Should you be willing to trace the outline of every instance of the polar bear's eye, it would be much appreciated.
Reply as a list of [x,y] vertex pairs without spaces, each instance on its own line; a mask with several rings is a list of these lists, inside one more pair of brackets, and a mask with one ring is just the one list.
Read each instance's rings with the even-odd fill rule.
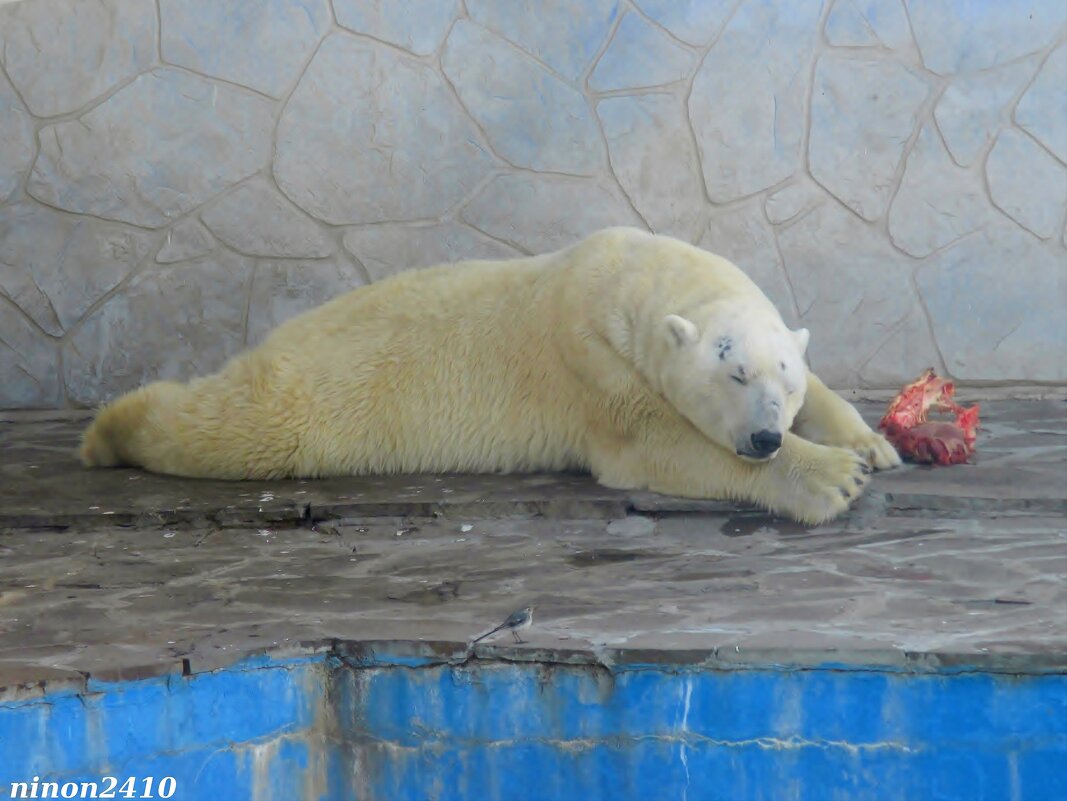
[[747,382],[744,377],[736,375],[730,375],[731,379],[737,383],[746,386]]

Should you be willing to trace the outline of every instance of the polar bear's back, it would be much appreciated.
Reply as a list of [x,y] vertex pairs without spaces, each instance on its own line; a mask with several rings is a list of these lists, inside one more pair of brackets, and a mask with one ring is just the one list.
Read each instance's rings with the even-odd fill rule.
[[274,394],[298,399],[305,412],[293,471],[303,475],[379,472],[471,471],[582,468],[578,455],[582,415],[573,413],[574,388],[563,378],[552,325],[541,310],[551,306],[551,267],[544,256],[496,262],[473,261],[399,274],[382,282],[347,293],[282,325],[251,355],[277,378]]
[[[375,337],[407,324],[419,326],[427,336],[442,321],[448,329],[493,326],[542,328],[554,323],[559,301],[592,293],[602,302],[607,289],[617,304],[626,300],[613,297],[619,292],[640,292],[642,287],[670,294],[672,300],[689,296],[713,296],[764,295],[742,270],[723,258],[679,240],[622,227],[601,230],[569,247],[543,255],[502,260],[471,260],[403,272],[344,294],[281,325],[270,337],[271,346],[298,347],[323,336],[356,335]],[[493,336],[500,338],[505,332],[498,327]]]

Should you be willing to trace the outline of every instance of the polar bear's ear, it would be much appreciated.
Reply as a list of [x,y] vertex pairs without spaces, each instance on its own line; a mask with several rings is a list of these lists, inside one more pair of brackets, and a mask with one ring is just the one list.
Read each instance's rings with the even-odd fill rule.
[[809,344],[810,334],[809,330],[805,328],[801,328],[791,332],[797,344],[801,357],[805,354],[808,344]]
[[690,321],[678,315],[671,314],[664,318],[664,322],[670,343],[677,347],[693,344],[699,340],[699,332],[696,326]]

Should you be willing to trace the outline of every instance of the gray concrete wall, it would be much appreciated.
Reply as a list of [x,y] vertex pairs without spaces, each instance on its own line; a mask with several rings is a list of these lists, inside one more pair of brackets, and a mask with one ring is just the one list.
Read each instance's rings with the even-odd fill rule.
[[521,3],[496,0],[244,0],[22,0],[0,9],[0,408],[92,405],[146,381],[208,371],[290,315],[343,290],[410,267],[465,257],[508,256],[556,248],[601,225],[631,224],[684,237],[736,260],[763,286],[789,319],[812,328],[812,366],[838,387],[892,387],[931,364],[962,382],[1046,383],[1067,382],[1067,91],[1067,5],[1060,0],[547,0]]

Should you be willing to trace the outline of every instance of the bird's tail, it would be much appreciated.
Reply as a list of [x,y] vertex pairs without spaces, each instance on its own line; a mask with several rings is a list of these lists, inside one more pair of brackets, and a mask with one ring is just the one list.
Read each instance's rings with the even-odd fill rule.
[[502,624],[486,632],[471,640],[470,645],[473,645],[504,629],[506,626]]

